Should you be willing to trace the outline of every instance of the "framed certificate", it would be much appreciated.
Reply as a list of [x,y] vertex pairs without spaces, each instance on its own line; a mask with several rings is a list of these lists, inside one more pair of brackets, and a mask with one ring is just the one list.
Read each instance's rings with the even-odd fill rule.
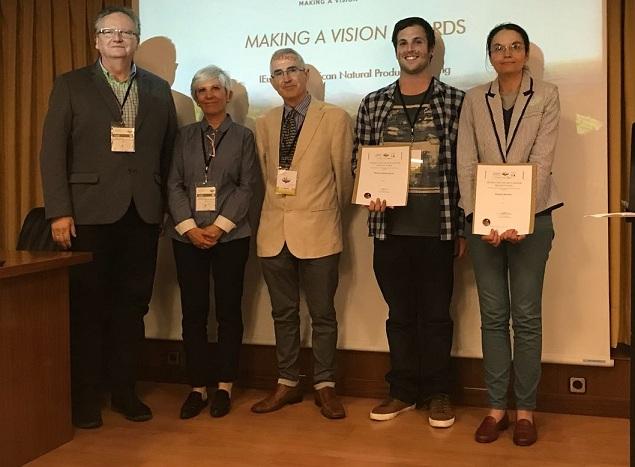
[[410,145],[393,145],[387,144],[379,146],[362,146],[359,153],[358,168],[352,200],[352,204],[369,205],[371,200],[374,201],[378,198],[386,201],[386,206],[403,206],[407,205],[410,162]]
[[487,235],[493,229],[501,233],[510,229],[516,229],[519,235],[524,235],[533,233],[535,208],[535,189],[536,167],[532,164],[478,164],[476,173],[475,196],[475,204],[473,218],[473,234]]

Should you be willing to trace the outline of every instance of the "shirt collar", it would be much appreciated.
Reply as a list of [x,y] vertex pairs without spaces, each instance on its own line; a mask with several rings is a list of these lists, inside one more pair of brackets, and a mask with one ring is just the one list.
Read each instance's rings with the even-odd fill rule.
[[127,80],[123,82],[118,81],[113,75],[111,75],[109,71],[104,67],[100,56],[99,60],[99,64],[102,71],[109,82],[113,81],[119,83],[125,83],[136,76],[137,70],[136,64],[133,62],[131,66],[131,69],[130,74]]
[[311,96],[308,92],[304,98],[297,106],[293,107],[285,103],[284,106],[284,113],[285,117],[292,109],[299,113],[302,117],[306,117],[306,114],[311,101]]
[[[222,133],[226,131],[232,123],[233,121],[230,115],[226,113],[226,117],[216,131],[218,133]],[[211,129],[211,125],[207,121],[203,115],[202,119],[199,123],[200,127],[203,132],[207,132]]]
[[[433,75],[430,85],[432,87],[430,97],[431,98],[436,95],[443,92],[443,88],[441,85],[441,81],[436,78]],[[384,88],[384,94],[387,99],[392,99],[395,92],[397,86],[398,80],[396,80],[390,85]]]

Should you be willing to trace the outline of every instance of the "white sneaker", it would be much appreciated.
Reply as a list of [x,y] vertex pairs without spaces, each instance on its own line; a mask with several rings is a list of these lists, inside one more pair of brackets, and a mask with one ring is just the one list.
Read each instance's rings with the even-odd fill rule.
[[372,409],[370,413],[370,419],[377,421],[384,421],[393,419],[404,412],[415,409],[415,404],[409,404],[397,399],[390,398],[383,401],[377,406]]
[[449,428],[455,423],[455,415],[449,396],[446,394],[436,394],[430,399],[429,406],[429,417],[428,419],[430,426],[437,428]]

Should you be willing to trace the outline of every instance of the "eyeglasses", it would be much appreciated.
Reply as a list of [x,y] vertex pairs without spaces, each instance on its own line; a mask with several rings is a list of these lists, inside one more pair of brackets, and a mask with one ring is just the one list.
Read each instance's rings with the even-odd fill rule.
[[500,44],[494,44],[489,51],[493,54],[502,55],[508,52],[512,54],[524,52],[525,48],[524,44],[520,42],[515,42],[507,46]]
[[272,72],[272,77],[275,79],[281,79],[286,75],[290,77],[296,77],[300,72],[305,71],[305,69],[300,67],[295,66],[291,66],[284,70],[280,69],[277,69]]
[[138,37],[138,35],[135,31],[129,30],[124,30],[113,28],[102,28],[97,30],[97,34],[103,35],[106,38],[111,38],[118,34],[122,37],[126,39],[131,39],[134,37]]

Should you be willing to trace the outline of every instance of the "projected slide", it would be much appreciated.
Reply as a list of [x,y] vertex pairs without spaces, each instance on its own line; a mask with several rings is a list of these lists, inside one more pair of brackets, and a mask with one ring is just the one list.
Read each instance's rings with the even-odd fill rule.
[[405,16],[422,15],[435,27],[441,38],[433,64],[441,79],[460,88],[467,88],[487,80],[489,76],[484,43],[488,31],[498,23],[514,20],[527,29],[536,48],[534,67],[542,67],[542,57],[554,74],[584,67],[586,80],[594,81],[588,67],[592,65],[595,74],[599,73],[602,57],[601,3],[596,0],[562,0],[506,1],[484,0],[420,1],[415,9],[412,1],[394,0],[317,1],[279,0],[268,2],[240,0],[233,1],[195,0],[140,0],[142,41],[153,36],[168,36],[176,45],[178,66],[174,88],[188,95],[191,77],[197,69],[212,63],[226,69],[234,79],[244,84],[249,94],[250,116],[256,116],[265,108],[277,103],[278,99],[269,83],[269,59],[273,51],[282,47],[294,47],[320,74],[325,86],[326,99],[339,104],[354,114],[363,95],[396,79],[399,72],[390,40],[394,23]]
[[[211,63],[227,70],[236,82],[232,118],[252,128],[255,119],[266,109],[282,103],[269,82],[269,62],[272,52],[286,46],[298,50],[310,66],[310,91],[327,101],[342,106],[354,117],[363,96],[398,79],[399,71],[390,37],[396,20],[411,16],[424,16],[438,32],[432,68],[442,81],[465,90],[496,77],[487,59],[485,41],[489,29],[502,22],[516,22],[528,31],[531,41],[529,66],[533,75],[556,84],[560,91],[561,119],[553,176],[566,205],[553,214],[556,233],[545,279],[543,313],[543,356],[546,361],[609,366],[609,333],[608,234],[606,222],[584,218],[585,213],[607,212],[607,171],[605,14],[602,0],[420,0],[274,0],[266,2],[251,0],[139,0],[141,35],[138,63],[171,81],[181,123],[194,122],[194,109],[189,94],[190,81],[195,71]],[[372,272],[372,242],[366,235],[366,212],[352,205],[345,214],[345,249],[342,255],[340,283],[336,300],[340,333],[339,348],[386,351],[387,347],[384,324],[388,312]],[[480,357],[480,318],[473,272],[469,258],[456,262],[452,315],[455,323],[454,356]],[[152,309],[146,321],[149,336],[180,339],[180,304],[170,247],[162,244]],[[273,344],[274,340],[268,294],[253,254],[248,267],[245,294],[245,343]],[[310,345],[310,328],[303,308],[303,344]]]

